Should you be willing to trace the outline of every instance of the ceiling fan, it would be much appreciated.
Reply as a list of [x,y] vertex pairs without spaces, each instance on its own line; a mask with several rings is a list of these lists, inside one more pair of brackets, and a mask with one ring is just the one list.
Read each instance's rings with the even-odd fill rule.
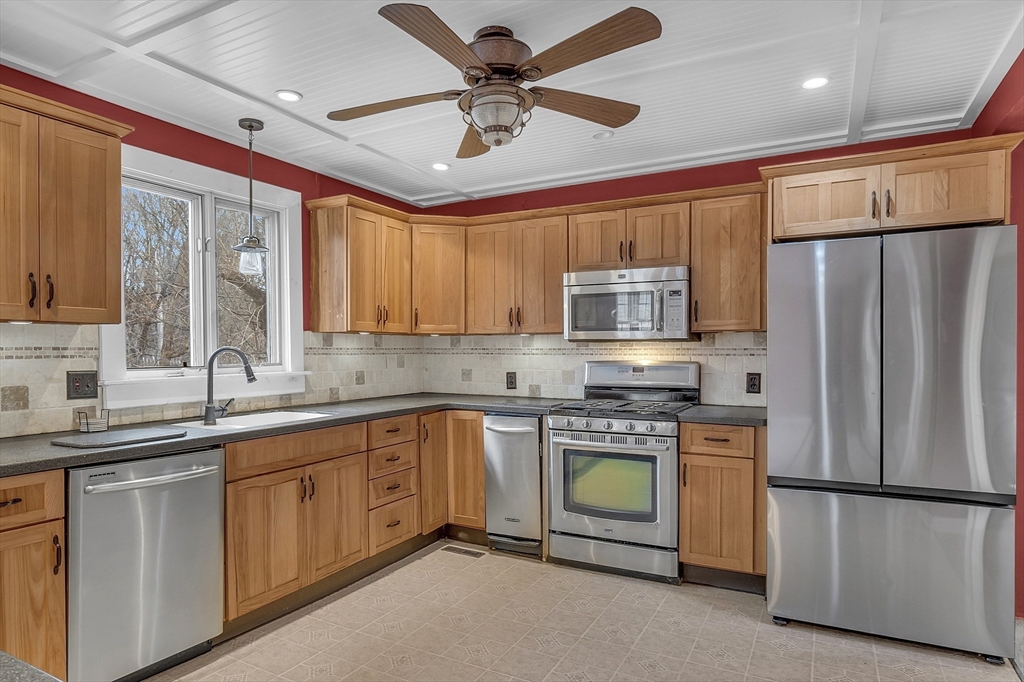
[[536,81],[576,66],[657,38],[662,34],[658,18],[644,9],[630,7],[590,27],[534,56],[529,46],[515,38],[511,30],[502,26],[486,26],[477,31],[468,46],[426,6],[401,3],[382,6],[378,13],[437,53],[462,72],[468,90],[452,90],[359,106],[330,112],[327,116],[329,120],[346,121],[370,115],[442,100],[456,101],[468,126],[456,156],[461,159],[479,156],[494,146],[507,145],[520,134],[535,105],[614,128],[627,124],[639,114],[640,106],[594,96],[542,87],[523,88],[522,82]]

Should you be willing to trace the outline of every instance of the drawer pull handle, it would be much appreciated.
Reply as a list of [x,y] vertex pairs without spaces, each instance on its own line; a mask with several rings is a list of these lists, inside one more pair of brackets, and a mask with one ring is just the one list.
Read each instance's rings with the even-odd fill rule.
[[385,489],[389,491],[393,490],[397,490],[400,489],[401,485],[400,483],[396,483],[395,485],[385,487],[387,488]]
[[3,508],[17,504],[22,502],[24,499],[17,497],[6,501],[0,502],[0,508]]
[[62,562],[62,548],[58,536],[54,534],[53,541],[54,546],[55,544],[56,558],[55,565],[53,569],[53,574],[58,576]]
[[400,525],[401,521],[402,520],[397,520],[393,522],[386,525],[387,528],[391,528]]
[[387,462],[395,462],[400,461],[401,457],[402,456],[396,456],[394,457],[385,458]]
[[730,438],[705,437],[704,437],[704,441],[719,443],[725,443],[732,442]]
[[388,429],[387,428],[386,433],[397,433],[401,431],[401,427],[395,427],[397,428]]

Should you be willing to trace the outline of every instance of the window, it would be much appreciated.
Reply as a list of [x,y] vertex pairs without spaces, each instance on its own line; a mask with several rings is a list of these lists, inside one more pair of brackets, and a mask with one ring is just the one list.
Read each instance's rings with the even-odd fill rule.
[[258,276],[239,273],[239,254],[231,248],[249,232],[248,179],[150,152],[124,146],[122,194],[123,324],[100,327],[100,378],[107,408],[199,400],[205,395],[205,363],[211,352],[221,345],[237,346],[245,352],[261,380],[249,387],[230,378],[240,374],[241,361],[231,353],[219,356],[217,372],[229,375],[216,383],[227,387],[231,396],[265,395],[304,391],[302,364],[300,195],[296,192],[256,182],[252,230],[269,249],[262,257],[264,268]]

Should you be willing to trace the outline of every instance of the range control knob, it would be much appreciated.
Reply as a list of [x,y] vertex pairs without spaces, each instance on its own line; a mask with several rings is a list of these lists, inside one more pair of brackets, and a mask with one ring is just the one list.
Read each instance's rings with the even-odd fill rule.
[[584,429],[588,429],[592,427],[592,422],[588,419],[583,421],[581,425]]
[[570,418],[565,418],[563,421],[563,426],[567,428],[571,428],[573,424],[573,420]]
[[650,423],[646,425],[645,430],[648,432],[652,433],[656,431],[658,426],[654,423]]
[[610,421],[605,421],[602,426],[606,430],[611,430],[613,427],[613,423]]
[[632,422],[628,422],[625,426],[625,430],[629,432],[630,432],[634,431],[636,427],[634,423]]

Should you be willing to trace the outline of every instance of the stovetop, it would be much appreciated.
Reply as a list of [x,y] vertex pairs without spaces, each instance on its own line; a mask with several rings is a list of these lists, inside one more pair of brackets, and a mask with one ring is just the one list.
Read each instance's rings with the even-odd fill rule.
[[678,414],[694,406],[692,402],[598,399],[592,399],[560,404],[553,407],[550,413],[562,415],[618,418],[626,418],[633,417],[651,420],[674,420]]

